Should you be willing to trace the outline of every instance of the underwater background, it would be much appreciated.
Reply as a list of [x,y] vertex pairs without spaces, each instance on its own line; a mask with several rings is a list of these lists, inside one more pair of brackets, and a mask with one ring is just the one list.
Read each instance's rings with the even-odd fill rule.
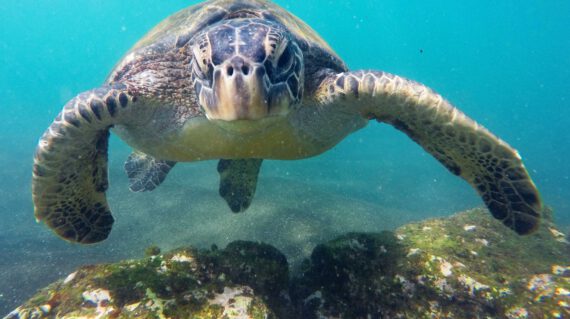
[[[309,254],[315,245],[347,231],[377,231],[394,228],[411,221],[449,214],[483,204],[475,192],[466,182],[454,176],[406,136],[389,126],[372,123],[323,155],[302,161],[264,161],[255,199],[246,214],[233,215],[218,193],[218,178],[215,161],[178,165],[158,189],[150,193],[131,193],[122,166],[131,148],[113,136],[109,152],[110,189],[107,194],[116,221],[109,239],[97,245],[83,246],[66,243],[34,220],[30,189],[32,156],[37,140],[66,102],[78,93],[99,86],[122,55],[153,26],[172,13],[199,1],[20,0],[1,2],[0,8],[0,315],[5,314],[32,295],[36,289],[66,275],[79,265],[139,257],[147,246],[156,244],[165,250],[184,245],[208,247],[214,243],[221,247],[236,239],[265,241],[283,251],[293,265]],[[518,149],[546,204],[554,208],[556,222],[564,229],[570,229],[570,39],[570,2],[566,1],[375,1],[288,1],[277,2],[311,25],[345,60],[351,69],[367,68],[384,70],[422,82],[440,93],[468,115]]]

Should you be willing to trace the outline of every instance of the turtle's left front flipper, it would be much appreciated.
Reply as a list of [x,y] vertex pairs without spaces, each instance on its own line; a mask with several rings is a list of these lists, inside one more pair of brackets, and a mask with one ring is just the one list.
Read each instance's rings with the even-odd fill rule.
[[316,91],[316,97],[322,107],[331,112],[357,112],[366,118],[388,123],[406,134],[442,163],[449,171],[464,178],[476,189],[495,218],[520,234],[529,234],[538,228],[542,208],[539,194],[524,166],[518,153],[506,143],[469,118],[436,93],[423,85],[388,73],[371,71],[357,71],[331,75],[325,78]]
[[32,185],[32,192],[36,219],[43,221],[59,235],[66,240],[83,243],[94,243],[104,240],[110,232],[114,221],[105,197],[105,192],[108,188],[107,167],[107,154],[109,134],[109,128],[118,123],[129,113],[133,103],[133,96],[121,85],[103,87],[82,93],[67,103],[63,109],[40,139],[35,152]]

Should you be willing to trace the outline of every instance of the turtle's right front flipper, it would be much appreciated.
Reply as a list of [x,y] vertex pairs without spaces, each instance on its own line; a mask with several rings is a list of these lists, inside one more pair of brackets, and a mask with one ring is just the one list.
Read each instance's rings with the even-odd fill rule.
[[84,243],[94,243],[106,239],[114,221],[105,197],[105,192],[108,186],[107,171],[107,156],[109,128],[121,121],[133,105],[133,96],[121,85],[115,85],[111,87],[107,86],[82,93],[67,103],[61,112],[40,139],[35,153],[32,184],[32,193],[37,221],[43,221],[61,237],[70,241]]
[[494,217],[519,234],[530,234],[538,228],[541,217],[542,203],[539,193],[516,150],[461,112],[435,92],[423,85],[388,73],[376,71],[354,71],[328,76],[319,86],[316,95],[320,103],[320,108],[339,114],[358,114],[364,118],[390,124],[407,135],[443,164],[450,172],[463,178],[478,192]]

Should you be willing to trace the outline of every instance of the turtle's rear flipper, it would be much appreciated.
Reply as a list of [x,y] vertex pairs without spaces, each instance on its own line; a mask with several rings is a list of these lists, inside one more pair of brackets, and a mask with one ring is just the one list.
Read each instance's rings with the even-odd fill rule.
[[40,139],[35,152],[32,185],[32,191],[35,213],[37,221],[43,221],[60,236],[67,240],[82,243],[94,243],[106,239],[114,222],[104,194],[108,186],[107,173],[107,156],[109,128],[120,121],[132,106],[132,98],[123,86],[117,85],[113,87],[104,87],[82,93],[66,104],[64,108]]
[[141,152],[135,151],[130,155],[125,163],[124,167],[130,182],[129,189],[134,192],[139,192],[152,191],[162,183],[171,169],[172,169],[177,162],[173,161],[159,160],[151,156]]
[[250,205],[255,193],[258,177],[262,161],[261,159],[249,159],[229,160],[221,159],[218,164],[218,171],[220,175],[220,180],[219,193],[226,201],[233,212],[237,213],[245,211]]
[[366,118],[388,123],[406,134],[442,163],[452,173],[460,176],[470,183],[478,192],[493,215],[519,234],[529,234],[538,228],[542,208],[539,194],[524,166],[518,153],[506,143],[502,141],[455,108],[439,95],[423,85],[384,72],[366,71],[358,71],[331,75],[323,81],[317,90],[316,96],[323,109],[343,113],[357,112]]

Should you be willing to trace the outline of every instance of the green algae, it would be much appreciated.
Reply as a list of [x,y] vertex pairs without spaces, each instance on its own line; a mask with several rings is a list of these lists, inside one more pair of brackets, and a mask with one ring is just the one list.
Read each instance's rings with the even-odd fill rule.
[[188,247],[149,257],[112,264],[82,267],[68,277],[45,288],[6,318],[232,318],[245,316],[249,318],[322,318],[332,317],[353,318],[565,318],[570,316],[570,247],[565,238],[548,219],[535,235],[521,237],[508,230],[483,209],[476,209],[445,218],[432,219],[403,226],[395,231],[369,234],[350,233],[318,246],[290,281],[287,259],[275,248],[267,244],[241,241],[233,242],[223,249],[200,250]]
[[161,253],[161,249],[158,246],[154,245],[150,245],[152,246],[148,246],[145,250],[144,253],[146,257],[156,256],[160,254]]
[[133,302],[142,298],[146,295],[147,288],[160,295],[169,295],[164,282],[171,279],[168,275],[157,271],[161,264],[163,258],[157,257],[155,258],[146,258],[139,261],[133,261],[123,262],[116,265],[110,265],[106,271],[110,273],[106,276],[102,276],[102,280],[98,280],[99,285],[103,286],[113,292],[113,295],[118,305],[122,305]]
[[[324,300],[324,306],[332,316],[341,313],[348,318],[355,318],[366,317],[378,303],[385,304],[395,303],[399,296],[392,294],[384,294],[387,290],[393,293],[401,289],[397,288],[400,284],[392,280],[399,267],[398,263],[404,255],[403,248],[391,232],[383,232],[378,234],[349,233],[325,244],[318,245],[314,250],[308,263],[304,264],[305,270],[301,278],[294,284],[295,294],[303,295],[315,288],[320,291],[322,298],[315,298],[312,307],[320,307],[320,299]],[[379,278],[375,274],[382,274],[384,278]],[[371,303],[370,299],[376,301]]]
[[508,230],[483,209],[475,209],[446,218],[437,218],[403,226],[393,233],[375,234],[348,234],[317,247],[294,282],[292,294],[303,318],[334,317],[353,318],[371,317],[456,318],[502,317],[511,318],[526,313],[528,318],[562,318],[569,315],[570,270],[566,271],[570,261],[570,246],[547,219],[537,234],[521,237]]
[[[175,250],[165,254],[111,264],[92,266],[84,266],[64,280],[59,281],[47,287],[18,309],[10,318],[28,317],[32,314],[36,318],[63,317],[170,318],[221,318],[226,310],[223,305],[212,304],[211,300],[224,292],[225,287],[232,287],[239,283],[257,288],[261,291],[279,291],[288,285],[281,280],[288,277],[286,259],[277,250],[267,245],[243,242],[233,244],[229,250],[201,251],[190,247]],[[272,312],[264,301],[251,292],[246,294],[252,305],[244,305],[251,314],[264,319]],[[256,280],[278,274],[276,264],[283,265],[285,261],[281,274],[266,280]],[[42,312],[40,307],[49,306],[50,311],[46,313]],[[250,270],[246,276],[242,274],[244,269]],[[241,275],[233,277],[234,271]],[[275,257],[275,262],[267,261]],[[265,264],[269,269],[262,269]]]
[[238,284],[250,283],[254,289],[264,295],[278,294],[282,291],[288,289],[289,275],[289,270],[286,257],[278,250],[272,246],[267,244],[242,241],[236,241],[229,244],[221,254],[221,260],[226,262],[220,265],[225,272]]

